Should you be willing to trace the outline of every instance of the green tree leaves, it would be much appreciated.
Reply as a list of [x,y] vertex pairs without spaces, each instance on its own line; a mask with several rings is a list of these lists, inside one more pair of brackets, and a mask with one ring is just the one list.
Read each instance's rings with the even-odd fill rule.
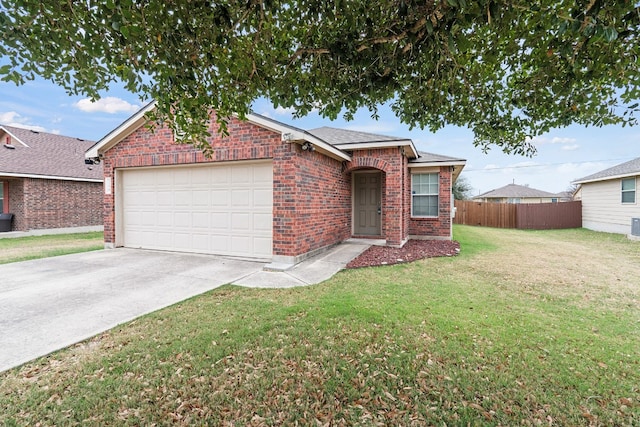
[[221,125],[232,112],[244,116],[256,97],[267,97],[277,105],[294,108],[301,116],[316,108],[326,117],[351,116],[358,108],[367,107],[375,117],[377,105],[390,101],[399,119],[410,125],[436,130],[448,124],[469,127],[475,132],[475,143],[485,150],[495,145],[506,152],[530,154],[535,150],[526,139],[572,123],[590,125],[637,124],[639,38],[640,11],[633,2],[522,0],[503,1],[481,0],[414,1],[356,0],[333,2],[314,0],[280,1],[130,0],[86,0],[82,2],[3,0],[0,10],[0,53],[3,57],[0,79],[19,83],[38,74],[65,87],[69,93],[96,97],[117,78],[131,91],[159,101],[155,120],[167,120],[185,134],[185,141],[206,149],[206,124],[211,108],[217,111]]

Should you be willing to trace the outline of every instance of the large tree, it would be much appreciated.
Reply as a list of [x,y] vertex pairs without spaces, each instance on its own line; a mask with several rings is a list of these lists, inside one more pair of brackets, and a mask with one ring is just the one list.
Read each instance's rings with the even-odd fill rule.
[[131,91],[158,101],[156,120],[166,120],[193,138],[192,143],[205,148],[204,130],[210,108],[218,112],[219,121],[233,113],[244,117],[256,97],[268,97],[276,106],[293,107],[299,116],[315,109],[331,119],[342,113],[348,118],[359,108],[368,107],[375,118],[377,106],[387,101],[403,123],[437,130],[448,124],[472,128],[476,144],[486,149],[495,144],[506,152],[530,154],[535,150],[526,139],[572,123],[600,126],[607,124],[636,124],[639,98],[640,10],[635,0],[421,0],[296,0],[215,0],[0,0],[0,78],[21,83],[38,75],[62,85],[71,93],[96,97],[118,79]]

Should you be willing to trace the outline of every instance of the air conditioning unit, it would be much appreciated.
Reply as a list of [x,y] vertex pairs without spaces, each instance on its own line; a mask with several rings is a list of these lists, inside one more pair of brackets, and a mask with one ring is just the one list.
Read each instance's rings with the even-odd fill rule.
[[640,237],[640,218],[632,218],[631,231],[631,235]]

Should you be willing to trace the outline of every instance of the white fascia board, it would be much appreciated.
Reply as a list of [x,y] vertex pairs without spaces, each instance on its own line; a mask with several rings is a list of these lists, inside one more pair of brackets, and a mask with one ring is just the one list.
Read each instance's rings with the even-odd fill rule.
[[22,178],[45,179],[67,181],[90,182],[97,182],[101,183],[104,181],[101,179],[81,178],[69,177],[54,176],[46,175],[28,174],[12,173],[0,172],[0,177],[13,177]]
[[399,140],[385,141],[362,143],[353,143],[335,144],[335,147],[341,150],[356,150],[378,148],[391,148],[400,146],[409,148],[409,153],[412,158],[418,158],[419,156],[417,151],[411,139],[407,139],[405,140]]
[[441,162],[434,161],[436,162],[410,163],[408,165],[409,168],[418,168],[431,167],[452,166],[460,166],[464,167],[466,165],[466,161],[439,161]]
[[11,132],[3,126],[0,126],[0,130],[1,129],[6,133],[11,136],[12,140],[14,139],[19,142],[19,143],[25,147],[30,148],[26,143],[21,140]]
[[630,173],[610,176],[592,179],[588,180],[584,180],[572,181],[572,184],[585,184],[597,182],[613,180],[627,178],[640,176],[640,171],[635,171],[637,172],[632,172]]
[[112,131],[91,147],[85,152],[85,158],[97,158],[103,153],[117,144],[143,125],[146,121],[145,114],[155,108],[156,104],[156,100],[144,107]]

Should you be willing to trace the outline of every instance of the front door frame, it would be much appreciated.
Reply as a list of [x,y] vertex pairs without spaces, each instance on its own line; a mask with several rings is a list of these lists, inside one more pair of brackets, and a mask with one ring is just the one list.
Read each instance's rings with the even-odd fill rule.
[[[358,236],[375,237],[379,238],[383,237],[382,231],[383,227],[383,213],[382,204],[383,200],[382,193],[383,186],[382,181],[384,177],[384,173],[379,170],[360,170],[352,172],[352,236]],[[357,220],[356,215],[357,179],[358,175],[363,175],[366,174],[368,175],[375,174],[379,175],[378,186],[379,195],[378,196],[379,204],[378,208],[379,212],[378,214],[379,218],[377,234],[362,234],[356,232],[356,228]]]

